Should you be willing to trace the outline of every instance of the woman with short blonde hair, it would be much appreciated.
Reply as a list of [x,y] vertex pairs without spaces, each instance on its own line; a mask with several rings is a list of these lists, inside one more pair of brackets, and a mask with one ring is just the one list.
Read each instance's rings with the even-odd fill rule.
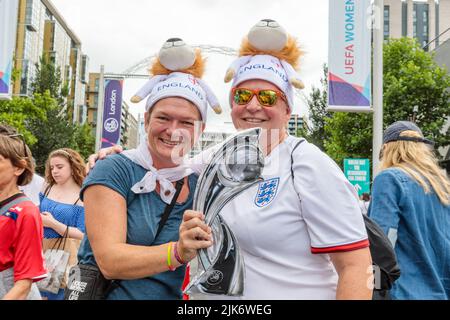
[[404,121],[398,121],[389,126],[384,133],[380,167],[382,171],[374,179],[372,199],[369,209],[369,216],[377,222],[390,239],[396,252],[401,271],[401,277],[394,283],[391,293],[392,299],[435,299],[446,300],[450,299],[450,282],[449,278],[450,262],[450,255],[445,253],[450,249],[450,182],[444,170],[439,167],[432,147],[433,142],[424,137],[419,127],[412,122]]

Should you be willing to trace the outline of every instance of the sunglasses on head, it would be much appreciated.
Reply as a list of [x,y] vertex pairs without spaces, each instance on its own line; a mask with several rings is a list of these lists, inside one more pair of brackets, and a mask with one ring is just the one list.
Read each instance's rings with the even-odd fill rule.
[[10,138],[14,139],[15,138],[19,138],[22,142],[23,144],[24,154],[27,159],[28,155],[25,139],[24,141],[24,136],[21,134],[1,134],[3,135]]
[[267,107],[271,107],[274,106],[279,98],[280,98],[286,101],[286,97],[284,93],[276,90],[268,89],[264,89],[260,90],[256,89],[251,89],[235,87],[232,90],[233,100],[236,104],[241,105],[245,105],[249,103],[252,99],[255,94],[260,105]]

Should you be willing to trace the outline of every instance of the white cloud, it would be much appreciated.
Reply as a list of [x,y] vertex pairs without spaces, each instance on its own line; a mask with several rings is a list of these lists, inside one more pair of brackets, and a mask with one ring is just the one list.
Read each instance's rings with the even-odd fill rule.
[[[264,18],[271,18],[276,20],[291,34],[296,37],[307,53],[302,61],[300,73],[307,87],[304,91],[309,92],[312,85],[317,87],[322,76],[322,65],[327,61],[328,47],[328,1],[286,0],[170,0],[81,0],[74,1],[59,0],[52,0],[52,2],[82,42],[82,49],[90,58],[90,72],[98,72],[101,64],[105,65],[106,72],[122,72],[143,59],[156,53],[167,38],[180,37],[190,44],[206,44],[238,48],[243,37],[256,22]],[[204,78],[210,83],[225,108],[224,116],[211,116],[211,123],[221,123],[229,120],[227,96],[228,85],[223,84],[223,76],[232,58],[215,54],[209,56],[208,68]],[[127,101],[145,80],[126,80],[125,85],[124,97]],[[305,114],[304,102],[298,99],[295,113]],[[141,103],[132,113],[136,115],[144,110]]]

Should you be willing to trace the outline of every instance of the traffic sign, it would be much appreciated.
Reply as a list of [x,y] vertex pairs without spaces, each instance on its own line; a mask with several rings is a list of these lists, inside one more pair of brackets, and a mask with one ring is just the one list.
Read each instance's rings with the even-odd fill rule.
[[347,178],[357,191],[359,196],[365,193],[370,193],[370,164],[369,159],[344,159],[344,173]]

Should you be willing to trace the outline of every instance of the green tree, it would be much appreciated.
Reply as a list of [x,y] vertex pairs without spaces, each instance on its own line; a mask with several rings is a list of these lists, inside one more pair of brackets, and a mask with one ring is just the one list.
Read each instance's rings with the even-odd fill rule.
[[77,151],[85,158],[94,152],[95,144],[95,138],[91,135],[92,128],[87,124],[81,125],[73,124],[66,114],[65,99],[68,93],[68,87],[67,83],[61,86],[61,74],[59,69],[51,62],[42,57],[37,67],[37,73],[32,83],[33,93],[33,97],[15,97],[9,101],[0,101],[0,123],[5,123],[17,128],[19,132],[23,134],[27,143],[30,147],[37,164],[36,171],[42,174],[45,168],[45,162],[50,152],[59,148],[68,147]]
[[[383,104],[383,121],[385,127],[396,121],[403,120],[412,120],[414,106],[418,106],[418,111],[414,119],[425,135],[436,142],[436,147],[450,145],[450,131],[442,132],[446,119],[450,114],[450,94],[447,90],[450,85],[450,76],[434,62],[432,54],[423,51],[416,40],[408,38],[392,39],[384,46]],[[372,114],[336,112],[331,118],[326,118],[325,131],[328,135],[325,145],[326,151],[338,164],[342,165],[342,160],[347,157],[357,157],[372,158]]]
[[43,93],[52,97],[55,102],[44,109],[46,117],[42,118],[35,118],[27,122],[27,128],[37,140],[31,148],[37,164],[36,169],[39,173],[43,173],[47,157],[53,150],[66,147],[74,149],[86,158],[90,154],[94,152],[95,139],[92,135],[90,126],[87,124],[83,125],[73,124],[72,118],[68,113],[68,106],[66,102],[66,98],[68,93],[68,83],[62,84],[61,73],[58,67],[44,56],[40,58],[40,63],[36,66],[37,70],[36,75],[32,83],[32,87],[35,94]]
[[416,122],[424,134],[436,142],[436,147],[446,146],[450,144],[450,129],[443,133],[441,131],[450,112],[450,93],[448,89],[450,85],[450,78],[445,69],[438,66],[433,59],[433,55],[422,50],[418,42],[414,39],[405,38],[392,41],[384,47],[384,109],[385,113],[384,122],[386,126],[395,121],[408,119],[413,113],[414,106],[418,106],[418,112],[416,118]]
[[48,120],[44,126],[42,121],[37,119],[29,122],[29,129],[35,134],[37,141],[32,148],[33,155],[36,160],[36,171],[43,174],[45,169],[45,163],[49,154],[54,150],[62,148],[70,148],[80,153],[81,156],[85,159],[95,151],[95,139],[91,133],[92,129],[89,124],[78,125],[70,123],[66,120],[64,115],[59,115],[59,109],[55,108],[47,111]]
[[328,71],[327,65],[324,63],[323,68],[324,76],[321,80],[321,88],[312,87],[312,91],[309,97],[306,98],[306,102],[309,108],[309,115],[310,125],[306,126],[303,128],[299,129],[299,135],[305,137],[310,142],[318,146],[321,150],[325,150],[324,142],[330,137],[325,130],[325,125],[326,119],[332,116],[332,113],[325,111],[328,103],[327,97],[328,87],[327,77]]
[[31,84],[32,91],[35,93],[40,93],[42,94],[48,90],[51,96],[58,100],[58,105],[63,106],[66,98],[68,94],[68,87],[67,83],[62,86],[61,73],[60,68],[56,66],[53,62],[48,59],[46,55],[42,55],[39,62],[35,64],[36,68],[36,74]]
[[334,159],[336,163],[342,167],[344,158],[369,158],[372,162],[372,114],[362,113],[353,113],[335,112],[332,117],[326,119],[325,130],[328,135],[328,139],[324,143],[326,152],[330,157]]
[[42,93],[44,94],[36,93],[34,94],[33,98],[23,97],[13,97],[13,99],[9,101],[0,101],[0,123],[6,123],[16,128],[19,132],[23,134],[28,145],[32,146],[37,142],[37,138],[31,130],[26,125],[31,121],[47,121],[47,110],[55,108],[57,104],[56,100],[52,98],[49,92]]
[[41,174],[43,174],[45,169],[45,163],[49,154],[56,149],[73,146],[75,144],[74,139],[74,134],[75,130],[74,126],[67,122],[64,116],[59,115],[59,108],[53,108],[47,111],[47,116],[48,118],[45,122],[39,119],[35,119],[29,122],[28,125],[29,130],[36,136],[37,142],[32,146],[31,150],[36,162],[36,171]]
[[72,148],[81,154],[83,158],[87,159],[89,155],[93,154],[95,151],[95,138],[92,134],[92,127],[87,123],[82,124],[84,125],[79,125],[75,126],[74,137],[74,143],[72,146]]

